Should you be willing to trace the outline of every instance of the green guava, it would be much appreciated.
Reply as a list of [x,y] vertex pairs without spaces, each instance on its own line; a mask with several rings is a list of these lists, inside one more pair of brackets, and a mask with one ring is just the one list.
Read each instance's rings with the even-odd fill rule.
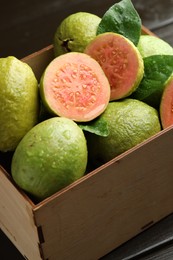
[[160,105],[160,116],[161,122],[163,129],[164,129],[172,125],[173,125],[173,73],[170,78],[167,81],[165,85],[165,87],[162,94]]
[[38,83],[36,78],[30,66],[27,64],[19,60],[16,57],[10,56],[5,58],[0,58],[0,122],[0,151],[5,152],[10,151],[14,151],[19,142],[26,133],[36,124],[38,120],[39,108],[39,98]]
[[158,111],[152,107],[141,101],[133,99],[127,98],[122,100],[110,102],[107,107],[103,114],[97,120],[105,120],[107,123],[109,134],[107,137],[96,135],[91,133],[87,133],[86,135],[88,146],[89,161],[93,164],[101,164],[106,162],[110,160],[140,143],[157,133],[161,130]]
[[47,67],[44,72],[41,78],[40,85],[40,94],[43,101],[44,106],[51,112],[55,115],[66,117],[78,122],[84,122],[89,121],[97,117],[104,111],[108,104],[110,99],[110,86],[108,80],[98,62],[96,61],[87,54],[75,52],[71,52],[59,56],[53,59]]
[[138,43],[137,47],[143,58],[148,57],[154,55],[173,55],[173,49],[171,45],[162,39],[157,37],[158,36],[150,35],[141,35]]
[[144,69],[143,60],[136,46],[129,40],[125,37],[116,33],[108,32],[96,36],[94,40],[92,40],[86,48],[84,52],[89,55],[93,58],[99,63],[108,79],[110,84],[111,90],[111,95],[110,100],[115,100],[127,97],[133,92],[134,92],[140,83],[143,77]]
[[88,44],[96,35],[97,27],[101,20],[101,18],[94,14],[93,14],[86,12],[77,12],[66,17],[60,24],[56,30],[53,41],[54,50],[55,56],[58,56],[72,51],[79,52],[83,52],[83,51]]
[[12,176],[17,185],[25,191],[30,194],[39,201],[53,194],[83,176],[85,173],[87,162],[87,149],[86,140],[83,132],[75,122],[69,119],[61,117],[53,117],[42,122],[33,127],[23,138],[15,150],[12,160],[11,168]]

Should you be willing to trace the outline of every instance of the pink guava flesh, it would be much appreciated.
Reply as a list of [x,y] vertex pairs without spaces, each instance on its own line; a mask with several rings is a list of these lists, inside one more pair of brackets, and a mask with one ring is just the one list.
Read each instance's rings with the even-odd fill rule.
[[85,52],[96,60],[100,64],[106,75],[109,81],[111,89],[111,95],[110,99],[113,100],[119,99],[128,96],[136,89],[140,82],[143,76],[143,61],[136,47],[126,38],[121,35],[113,33],[105,33],[99,35],[86,47]]
[[166,85],[162,95],[160,106],[160,114],[161,122],[163,129],[164,129],[172,125],[173,125],[173,77],[169,80],[167,85]]
[[99,64],[87,54],[71,52],[60,56],[54,59],[49,65],[46,70],[44,74],[42,85],[43,98],[47,104],[51,111],[60,116],[63,116],[71,119],[75,121],[82,122],[89,121],[97,117],[105,110],[110,99],[110,86],[108,80]]

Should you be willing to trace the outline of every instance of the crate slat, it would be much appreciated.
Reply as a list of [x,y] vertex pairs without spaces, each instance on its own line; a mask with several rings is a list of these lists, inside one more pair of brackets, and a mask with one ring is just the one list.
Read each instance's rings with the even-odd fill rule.
[[36,228],[33,212],[33,206],[31,202],[16,188],[8,175],[3,168],[0,168],[0,227],[2,230],[8,237],[20,252],[29,259],[40,260],[39,238],[38,237],[37,226]]

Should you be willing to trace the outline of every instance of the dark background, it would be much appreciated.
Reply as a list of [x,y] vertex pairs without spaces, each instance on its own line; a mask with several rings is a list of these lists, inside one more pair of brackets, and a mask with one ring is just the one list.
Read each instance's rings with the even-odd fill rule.
[[[5,0],[0,12],[0,56],[3,57],[11,55],[21,58],[52,43],[53,36],[56,29],[60,22],[69,14],[79,11],[85,11],[94,13],[100,16],[102,16],[107,9],[117,1],[115,0],[102,0],[98,1],[88,0],[83,0],[79,1],[75,0],[48,0],[50,1],[43,0],[31,1],[16,0],[11,2],[6,1]],[[132,1],[140,16],[144,25],[172,44],[173,44],[173,38],[169,31],[171,30],[173,21],[173,0],[132,0]]]
[[[8,1],[4,1],[3,5],[0,10],[0,57],[4,57],[12,55],[18,58],[22,58],[51,44],[56,29],[59,24],[65,17],[74,12],[83,11],[94,13],[101,17],[107,9],[117,1],[111,0],[88,1],[86,0],[79,1],[75,0],[63,0],[59,1],[51,0],[47,1],[45,0],[29,1],[17,0],[9,3]],[[111,260],[146,259],[152,259],[173,260],[173,216],[171,215],[138,236],[126,243],[116,250],[103,258],[105,260]],[[161,38],[165,40],[173,46],[173,0],[132,0],[132,1],[140,16],[143,24],[151,30]],[[0,260],[6,260],[11,259],[16,260],[20,260],[24,259],[2,232],[0,232]]]

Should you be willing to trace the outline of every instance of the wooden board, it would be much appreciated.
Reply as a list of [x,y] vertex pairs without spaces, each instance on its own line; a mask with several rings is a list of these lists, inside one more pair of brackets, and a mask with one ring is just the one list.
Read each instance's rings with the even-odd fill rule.
[[27,56],[28,57],[23,58],[22,61],[27,63],[33,70],[36,76],[38,81],[40,80],[41,75],[42,75],[44,70],[51,60],[54,58],[53,47],[54,46],[50,45],[49,46],[44,48],[39,51]]
[[36,226],[35,226],[32,208],[32,203],[28,201],[27,197],[16,189],[16,188],[11,181],[9,176],[5,172],[3,168],[0,168],[0,227],[3,231],[24,256],[31,260],[40,260],[39,240]]

